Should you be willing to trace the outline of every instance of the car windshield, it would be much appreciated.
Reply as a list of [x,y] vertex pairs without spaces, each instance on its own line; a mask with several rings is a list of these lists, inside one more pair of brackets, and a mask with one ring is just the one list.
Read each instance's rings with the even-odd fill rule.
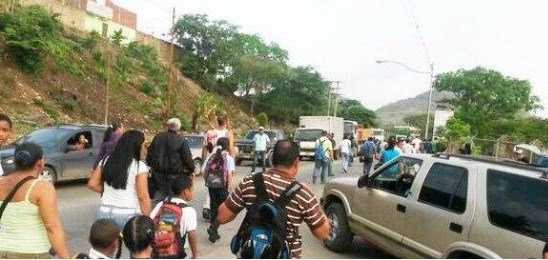
[[204,137],[202,136],[188,136],[184,137],[186,141],[187,141],[190,148],[201,148],[203,145],[204,141]]
[[[247,140],[253,140],[255,135],[258,133],[258,130],[253,130],[249,132],[248,133],[245,138]],[[268,136],[271,139],[269,140],[274,140],[276,137],[276,133],[273,131],[265,131],[265,132]]]
[[301,130],[297,130],[295,135],[294,140],[301,141],[314,141],[321,137],[323,130],[319,129],[299,129]]
[[32,142],[37,144],[43,148],[52,148],[58,145],[61,140],[68,135],[72,133],[72,131],[67,129],[59,128],[46,128],[44,129],[40,129],[32,132],[22,137],[15,142],[16,144],[20,144],[28,142]]

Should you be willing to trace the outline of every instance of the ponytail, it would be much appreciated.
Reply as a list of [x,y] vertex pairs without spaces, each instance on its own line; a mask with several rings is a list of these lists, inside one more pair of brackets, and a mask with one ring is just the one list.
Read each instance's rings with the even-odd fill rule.
[[121,234],[120,233],[118,240],[118,247],[115,255],[115,259],[120,259],[122,254],[123,238]]

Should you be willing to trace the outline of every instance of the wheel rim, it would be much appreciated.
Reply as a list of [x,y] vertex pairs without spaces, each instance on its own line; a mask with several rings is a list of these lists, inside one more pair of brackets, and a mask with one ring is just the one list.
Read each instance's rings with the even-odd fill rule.
[[329,217],[330,224],[331,226],[329,235],[328,239],[331,240],[332,240],[336,239],[337,235],[338,234],[336,234],[339,227],[339,221],[338,216],[334,213],[330,213],[328,217]]
[[45,167],[40,175],[42,180],[44,180],[50,183],[53,183],[53,178],[52,174],[53,174],[51,169]]

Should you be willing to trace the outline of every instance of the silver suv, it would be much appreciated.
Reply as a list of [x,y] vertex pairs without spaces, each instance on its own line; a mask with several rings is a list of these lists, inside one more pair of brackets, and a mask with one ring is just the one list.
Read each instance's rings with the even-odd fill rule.
[[412,154],[398,157],[387,163],[369,176],[334,179],[325,186],[322,203],[332,223],[331,235],[324,243],[329,250],[340,252],[349,249],[354,235],[358,235],[380,248],[396,256],[406,258],[541,258],[548,236],[548,169],[487,157],[440,154],[436,155]]

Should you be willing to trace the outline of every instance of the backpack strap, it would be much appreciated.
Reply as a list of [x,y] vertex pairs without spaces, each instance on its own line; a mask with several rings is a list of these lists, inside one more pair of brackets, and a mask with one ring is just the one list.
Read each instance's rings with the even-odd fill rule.
[[261,172],[253,175],[253,183],[255,187],[255,192],[257,196],[256,201],[261,201],[268,200],[268,196],[265,185],[264,181],[264,177],[262,172]]
[[29,181],[29,180],[36,179],[36,177],[32,176],[27,176],[18,182],[4,200],[1,206],[0,207],[0,220],[2,216],[4,211],[8,204],[13,198],[18,190],[20,189],[22,185]]
[[290,184],[278,198],[274,203],[275,204],[282,209],[284,209],[298,192],[302,187],[302,184],[295,180]]

